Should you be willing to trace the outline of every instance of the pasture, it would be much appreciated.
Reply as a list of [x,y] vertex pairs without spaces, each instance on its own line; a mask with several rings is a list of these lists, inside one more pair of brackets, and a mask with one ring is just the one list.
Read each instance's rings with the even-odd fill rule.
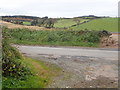
[[101,18],[99,19],[95,19],[91,21],[77,26],[71,28],[69,29],[76,30],[82,30],[86,29],[91,30],[99,30],[97,31],[102,30],[106,30],[112,32],[118,32],[118,18]]
[[57,20],[57,21],[54,26],[54,27],[59,28],[67,28],[73,26],[71,25],[76,25],[77,23],[81,23],[85,21],[88,21],[89,19],[75,18],[77,19],[73,18],[69,18],[71,19],[63,19]]
[[23,22],[23,25],[29,25],[30,27],[31,23],[29,22]]

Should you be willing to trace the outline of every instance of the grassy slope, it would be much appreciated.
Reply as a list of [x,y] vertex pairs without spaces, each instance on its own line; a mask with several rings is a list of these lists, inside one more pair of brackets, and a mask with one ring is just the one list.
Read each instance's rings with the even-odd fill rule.
[[103,30],[103,29],[107,30],[111,32],[118,32],[118,18],[104,18],[100,19],[96,19],[87,23],[77,26],[76,26],[71,29],[77,30],[81,30],[85,29],[92,30]]
[[60,19],[62,20],[58,20],[57,23],[55,23],[54,27],[68,27],[77,23],[74,21],[72,20],[74,19]]
[[[69,27],[73,25],[78,24],[73,20],[75,19],[70,18],[72,19],[63,19],[59,20],[55,23],[54,27],[62,28],[67,27]],[[77,18],[80,19],[80,23],[81,23],[88,20],[89,19],[83,19]]]
[[32,31],[25,29],[17,29],[15,30],[8,30],[8,33],[10,33],[12,37],[11,41],[12,43],[21,44],[37,45],[48,45],[63,46],[82,46],[93,47],[97,47],[97,46],[99,43],[99,39],[100,39],[98,35],[97,37],[97,32],[91,32],[80,35],[79,36],[79,32],[62,30],[58,31],[59,30],[55,31],[56,30],[52,31]]
[[45,63],[35,60],[28,58],[24,58],[22,61],[22,63],[28,67],[31,71],[33,74],[34,75],[26,75],[23,79],[22,81],[22,79],[18,79],[11,77],[3,77],[3,88],[43,88],[49,83],[50,83],[52,77],[56,76],[60,70],[59,68],[53,65],[49,64],[46,65]]

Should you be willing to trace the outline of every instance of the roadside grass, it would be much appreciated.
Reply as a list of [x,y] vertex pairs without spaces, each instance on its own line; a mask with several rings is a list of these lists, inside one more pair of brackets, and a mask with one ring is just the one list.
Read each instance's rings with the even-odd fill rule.
[[61,69],[54,65],[50,64],[46,64],[43,62],[35,60],[25,57],[24,58],[22,61],[22,64],[26,65],[26,67],[27,67],[31,70],[32,74],[33,75],[27,75],[21,78],[17,78],[11,77],[7,76],[9,77],[3,77],[3,83],[2,81],[3,85],[3,88],[45,88],[45,86],[49,84],[51,81],[52,77],[53,77],[59,74],[59,73]]
[[[52,77],[57,76],[55,75],[59,75],[58,74],[61,69],[58,67],[54,65],[40,61],[39,61],[25,57],[19,53],[19,51],[15,48],[11,46],[10,39],[12,38],[10,34],[10,33],[6,32],[10,29],[4,27],[2,33],[2,88],[44,88],[47,84],[51,82]],[[1,65],[1,61],[0,63]]]
[[118,18],[101,18],[99,19],[95,19],[87,23],[76,26],[71,28],[71,29],[76,30],[82,30],[86,29],[91,30],[99,30],[97,31],[102,30],[103,30],[103,29],[108,31],[111,32],[118,32]]
[[75,46],[88,47],[99,47],[99,43],[94,43],[90,42],[92,43],[88,42],[90,43],[84,42],[58,42],[60,41],[56,42],[50,42],[52,43],[46,42],[36,42],[38,41],[34,42],[26,41],[22,40],[24,41],[19,40],[15,40],[10,42],[12,42],[12,43],[20,45],[22,44],[23,45],[44,45],[42,46],[46,45],[47,47],[47,45],[52,46]]
[[36,45],[46,45],[61,46],[78,46],[93,47],[98,47],[99,42],[100,40],[100,36],[99,36],[97,31],[80,31],[64,30],[56,30],[48,31],[46,30],[36,31],[25,29],[9,29],[8,32],[11,36],[11,43],[20,44]]
[[[0,90],[2,89],[2,48],[1,48],[0,49]],[[0,48],[1,46],[0,44]]]

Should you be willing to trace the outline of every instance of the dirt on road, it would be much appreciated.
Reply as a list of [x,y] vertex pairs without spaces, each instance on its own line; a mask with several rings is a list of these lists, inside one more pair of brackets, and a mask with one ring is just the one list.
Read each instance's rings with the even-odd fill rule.
[[[61,68],[62,70],[62,71],[59,75],[59,76],[53,78],[51,83],[46,87],[49,88],[117,88],[118,86],[118,64],[117,51],[111,50],[93,50],[93,51],[85,49],[82,49],[83,52],[77,54],[76,50],[77,51],[79,51],[79,49],[75,49],[71,50],[67,49],[66,48],[64,52],[63,51],[59,55],[60,48],[55,48],[51,49],[53,50],[52,52],[50,51],[51,54],[44,54],[46,53],[41,51],[44,51],[49,52],[50,49],[49,48],[45,50],[44,49],[46,48],[37,47],[17,46],[17,47],[25,56],[29,57],[45,62],[46,65],[50,64],[54,64]],[[94,56],[93,55],[96,52],[100,51],[103,57],[100,56],[100,52],[98,55]],[[109,53],[113,53],[112,57]],[[66,53],[67,54],[63,55],[64,53],[65,51]],[[87,55],[83,54],[87,52]],[[74,53],[74,55],[71,55],[71,53]],[[105,56],[104,53],[101,52],[105,52]],[[56,54],[54,52],[55,50]],[[91,54],[92,52],[93,54]],[[109,55],[107,55],[108,53]],[[110,55],[110,57],[108,56]],[[47,50],[49,51],[46,51]],[[52,54],[53,53],[55,54]]]
[[39,54],[39,57],[31,57],[30,55],[26,55],[28,56],[35,59],[43,61],[47,64],[52,63],[50,64],[54,64],[62,68],[62,71],[60,75],[54,78],[53,77],[52,83],[47,86],[49,88],[117,88],[118,86],[118,73],[117,60],[106,60],[103,58],[86,57],[72,56],[61,56],[47,55]]

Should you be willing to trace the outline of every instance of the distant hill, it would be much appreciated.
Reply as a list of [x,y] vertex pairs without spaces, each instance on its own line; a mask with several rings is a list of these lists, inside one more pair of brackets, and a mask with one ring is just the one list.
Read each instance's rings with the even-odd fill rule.
[[20,18],[31,19],[35,19],[40,17],[32,16],[18,15],[15,15],[13,16],[2,16],[2,18]]
[[98,19],[94,19],[89,22],[76,26],[70,28],[74,30],[81,30],[85,29],[92,30],[104,30],[102,29],[107,30],[111,32],[118,32],[118,18],[102,18]]
[[[75,30],[82,30],[86,29],[91,30],[107,30],[111,32],[118,32],[118,18],[104,17],[106,16],[101,17],[92,15],[87,15],[89,16],[83,16],[71,18],[52,18],[55,19],[54,27],[57,28],[69,28]],[[39,19],[48,19],[48,17],[47,16],[40,18],[41,17],[31,16],[20,15],[17,15],[13,16],[2,16],[2,18],[4,21],[11,22],[16,24],[27,25],[34,25],[30,23],[34,23],[32,22],[35,21]]]
[[84,18],[89,19],[102,18],[108,18],[108,16],[101,16],[89,15],[84,15],[86,16],[82,16],[74,17],[75,18]]

